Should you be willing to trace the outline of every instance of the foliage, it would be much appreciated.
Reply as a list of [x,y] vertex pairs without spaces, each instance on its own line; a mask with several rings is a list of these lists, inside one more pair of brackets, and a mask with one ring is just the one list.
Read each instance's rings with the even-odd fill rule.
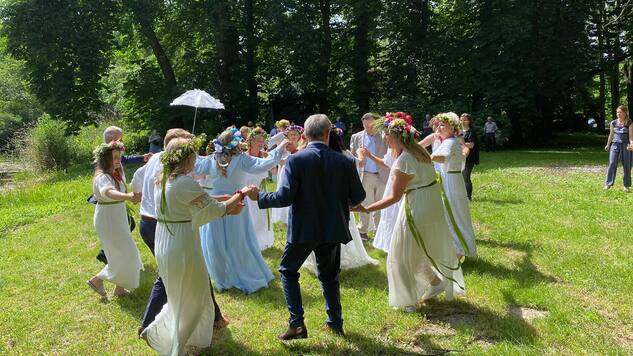
[[43,115],[38,121],[35,127],[31,128],[28,138],[27,155],[30,159],[30,163],[39,171],[58,169],[66,169],[73,160],[73,148],[70,140],[66,134],[67,128],[67,123],[52,118],[48,115]]

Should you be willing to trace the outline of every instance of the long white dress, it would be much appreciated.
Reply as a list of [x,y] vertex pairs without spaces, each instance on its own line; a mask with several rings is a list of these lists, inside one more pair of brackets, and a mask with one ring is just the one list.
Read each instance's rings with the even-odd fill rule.
[[[259,245],[262,251],[272,246],[274,241],[274,233],[272,223],[272,217],[268,215],[271,213],[269,209],[259,209],[257,202],[247,198],[247,203],[248,211],[250,215]],[[262,183],[268,176],[268,171],[264,172],[251,174],[246,174],[246,185],[254,185],[260,187]]]
[[[155,250],[159,273],[164,283],[168,301],[152,323],[144,331],[151,347],[162,355],[184,355],[186,345],[204,348],[211,346],[214,318],[214,309],[209,287],[210,282],[202,252],[198,227],[224,215],[225,205],[210,198],[195,180],[188,176],[180,176],[166,183],[166,198],[167,206],[164,214],[157,208],[159,217],[156,231]],[[155,206],[160,207],[162,189],[158,186],[155,192]]]
[[[381,250],[385,252],[388,252],[393,230],[398,213],[403,200],[401,199],[399,202],[380,211],[381,217],[373,242],[373,247]],[[396,159],[390,148],[384,158],[384,163],[391,168]],[[387,182],[383,196],[383,198],[387,197],[391,192],[392,177],[390,175]]]
[[[461,268],[454,271],[450,269],[458,267],[458,262],[454,246],[445,220],[439,184],[435,183],[436,179],[435,172],[432,164],[420,162],[404,150],[392,168],[392,175],[394,170],[398,170],[413,177],[406,186],[405,200],[398,213],[388,254],[387,263],[387,271],[389,291],[389,306],[403,308],[409,306],[415,306],[428,288],[435,275],[444,281],[447,299],[452,299],[455,294],[463,294],[465,290],[465,285]],[[414,224],[423,241],[426,252],[416,241],[406,215],[406,206],[407,200],[409,205]],[[433,260],[437,268],[433,266]]]
[[[452,137],[445,140],[442,143],[432,155],[432,157],[439,156],[444,156],[445,160],[441,167],[441,172],[442,182],[454,220],[453,222],[445,206],[446,217],[448,226],[452,236],[456,250],[459,254],[473,257],[477,256],[475,240],[475,235],[469,208],[469,202],[462,173],[463,168],[465,161],[460,145],[456,138]],[[468,247],[468,252],[464,251],[462,244],[459,240],[455,228],[455,224],[461,233]]]
[[113,188],[121,192],[126,192],[125,183],[117,184],[112,176],[105,174],[98,174],[93,181],[93,193],[97,201],[93,220],[96,231],[108,260],[108,264],[97,274],[98,279],[105,280],[127,289],[134,289],[138,287],[140,279],[140,272],[143,268],[140,254],[130,232],[125,201],[117,201],[109,198],[105,195],[106,191]]
[[[275,208],[271,209],[271,223],[281,222],[287,225],[288,223],[288,219],[289,215],[290,207],[284,207],[280,208]],[[281,186],[283,178],[284,166],[280,164],[277,168],[277,190]],[[281,160],[286,160],[290,155],[289,151],[284,151]]]
[[[376,266],[379,262],[368,255],[365,248],[352,214],[349,221],[349,229],[352,236],[352,240],[346,244],[342,244],[341,246],[340,269],[351,269],[371,264]],[[314,252],[312,252],[302,266],[317,275],[316,258]]]

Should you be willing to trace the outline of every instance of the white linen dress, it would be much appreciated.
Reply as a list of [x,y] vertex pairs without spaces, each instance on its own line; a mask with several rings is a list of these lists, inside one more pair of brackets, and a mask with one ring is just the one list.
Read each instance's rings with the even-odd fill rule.
[[[465,286],[461,268],[450,270],[459,266],[454,246],[445,220],[439,184],[435,183],[436,175],[432,164],[418,161],[404,150],[392,168],[392,176],[396,169],[413,177],[406,186],[405,200],[399,210],[394,228],[387,259],[387,271],[389,291],[389,306],[403,308],[416,305],[425,292],[430,287],[430,283],[436,276],[443,280],[447,299],[452,299],[455,294],[463,294]],[[415,241],[414,236],[406,217],[406,203],[408,199],[414,225],[422,238],[426,251]],[[429,255],[438,267],[434,267]]]
[[210,282],[202,252],[199,227],[225,214],[225,206],[209,197],[196,181],[189,176],[180,176],[166,183],[166,198],[167,206],[164,215],[160,210],[161,194],[162,190],[160,186],[155,190],[155,201],[159,217],[156,232],[155,250],[159,273],[165,285],[168,302],[144,332],[151,347],[161,355],[184,355],[186,346],[209,347],[212,341],[214,317],[214,309],[210,291]]
[[[373,242],[373,247],[381,250],[385,252],[388,252],[391,239],[396,219],[403,200],[402,198],[399,202],[380,211],[381,217]],[[384,163],[391,168],[396,159],[390,148],[384,158]],[[392,186],[391,188],[392,178],[390,173],[384,192],[383,199],[391,194]]]
[[93,194],[97,201],[93,220],[96,231],[108,260],[108,264],[96,275],[99,279],[108,281],[126,289],[134,289],[139,286],[140,274],[143,266],[139,252],[130,232],[125,202],[111,199],[104,194],[110,189],[115,189],[121,192],[126,192],[125,181],[119,184],[115,182],[114,178],[107,174],[98,174],[93,181]]
[[[439,156],[444,156],[445,160],[441,167],[441,174],[443,187],[455,221],[454,223],[448,214],[448,210],[444,207],[446,214],[447,223],[452,236],[456,250],[459,254],[471,257],[477,257],[475,239],[475,235],[469,208],[469,202],[462,173],[463,168],[465,161],[459,142],[454,136],[443,141],[441,145],[433,152],[432,157]],[[455,223],[461,233],[469,249],[468,254],[464,249],[459,239],[455,230]]]

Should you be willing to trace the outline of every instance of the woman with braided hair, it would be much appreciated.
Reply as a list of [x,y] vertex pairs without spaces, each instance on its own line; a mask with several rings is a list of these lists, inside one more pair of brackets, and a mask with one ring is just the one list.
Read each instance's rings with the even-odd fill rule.
[[[216,288],[221,291],[231,288],[237,288],[247,293],[252,293],[267,286],[269,282],[273,279],[273,275],[262,256],[255,229],[249,212],[245,211],[238,215],[232,216],[227,216],[204,225],[201,229],[203,252],[210,277],[215,283]],[[233,128],[224,131],[215,140],[215,153],[196,166],[196,174],[210,176],[212,181],[212,190],[208,193],[215,195],[231,194],[237,189],[247,184],[248,175],[264,173],[279,163],[288,141],[283,142],[265,158],[254,157],[244,152],[242,148],[243,143],[239,130]]]
[[360,206],[353,210],[363,212],[371,212],[383,209],[405,199],[396,219],[387,259],[387,269],[390,306],[403,309],[407,312],[415,312],[418,302],[428,300],[445,291],[447,299],[452,299],[455,294],[463,293],[465,284],[460,266],[444,216],[440,187],[437,183],[435,172],[428,152],[416,142],[411,125],[411,117],[401,112],[388,113],[382,121],[377,123],[380,129],[385,131],[390,148],[395,151],[402,151],[391,169],[392,189],[391,194],[366,207]]

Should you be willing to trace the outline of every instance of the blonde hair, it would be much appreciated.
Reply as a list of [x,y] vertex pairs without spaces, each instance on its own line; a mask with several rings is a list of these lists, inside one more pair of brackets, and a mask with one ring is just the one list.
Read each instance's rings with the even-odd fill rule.
[[285,128],[289,126],[290,126],[290,122],[288,120],[284,119],[283,119],[281,120],[280,120],[275,123],[275,127],[280,128]]
[[619,109],[625,114],[625,121],[628,120],[629,116],[628,114],[628,110],[627,106],[623,105],[621,105],[616,108]]
[[194,135],[187,131],[181,128],[172,128],[174,129],[169,129],[166,133],[164,140],[164,145],[166,148],[172,139],[176,138],[181,138],[190,139],[194,137]]
[[427,150],[416,142],[416,140],[412,139],[406,139],[400,134],[396,132],[388,134],[389,138],[395,140],[400,143],[404,150],[410,154],[419,162],[431,163],[431,157]]
[[[188,173],[187,168],[189,166],[194,162],[195,162],[196,156],[195,152],[192,152],[188,157],[177,164],[172,170],[167,178],[168,179],[173,179],[180,175],[184,175]],[[165,152],[162,154],[168,154],[179,149],[183,146],[191,142],[190,138],[176,137],[171,139],[165,148]],[[156,176],[156,184],[160,184],[162,180],[166,178],[163,171]]]
[[223,132],[218,136],[217,140],[219,141],[220,145],[224,147],[221,151],[217,151],[214,153],[217,167],[221,174],[225,177],[227,176],[227,169],[232,159],[232,157],[242,152],[242,146],[238,144],[237,146],[231,149],[225,148],[233,141],[234,137],[233,132],[229,130]]
[[120,127],[114,126],[109,126],[104,130],[103,137],[105,143],[109,143],[114,140],[114,137],[118,135],[123,135],[123,131]]

